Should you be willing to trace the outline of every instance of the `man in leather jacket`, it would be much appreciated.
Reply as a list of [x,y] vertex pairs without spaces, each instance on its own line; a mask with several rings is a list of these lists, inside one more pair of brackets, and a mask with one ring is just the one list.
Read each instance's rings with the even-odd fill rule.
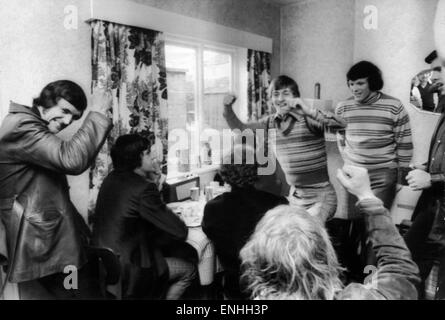
[[[100,94],[92,98],[97,100],[80,129],[67,142],[55,135],[76,120],[81,118],[87,106],[87,99],[83,91],[76,83],[66,80],[60,80],[48,84],[34,101],[32,108],[11,102],[10,109],[0,128],[0,219],[4,226],[7,252],[5,251],[7,280],[19,284],[19,292],[22,298],[35,298],[35,295],[27,296],[31,292],[40,291],[36,298],[71,298],[80,297],[87,288],[82,286],[83,268],[87,261],[85,249],[89,231],[83,219],[70,200],[68,183],[65,174],[78,175],[87,170],[103,143],[112,125],[106,114],[111,105],[111,100]],[[68,290],[64,286],[64,279],[69,275],[63,273],[67,268],[79,270],[77,290]]]

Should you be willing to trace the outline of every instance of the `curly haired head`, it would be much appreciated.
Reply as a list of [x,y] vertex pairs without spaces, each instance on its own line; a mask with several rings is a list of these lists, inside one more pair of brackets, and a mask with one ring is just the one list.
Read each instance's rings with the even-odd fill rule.
[[219,172],[223,180],[231,186],[240,188],[252,186],[254,185],[258,178],[258,165],[255,156],[255,150],[251,147],[244,144],[239,144],[234,146],[230,153],[224,156]]
[[253,234],[240,253],[243,271],[242,281],[253,298],[266,299],[295,299],[300,300],[325,299],[329,300],[334,298],[336,293],[343,288],[340,278],[342,268],[339,264],[334,250],[324,226],[315,218],[311,216],[302,208],[297,208],[286,205],[282,205],[268,211],[258,224]]

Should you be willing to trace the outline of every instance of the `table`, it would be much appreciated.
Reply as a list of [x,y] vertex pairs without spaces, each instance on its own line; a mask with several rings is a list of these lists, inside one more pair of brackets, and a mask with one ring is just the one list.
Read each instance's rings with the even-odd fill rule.
[[200,283],[203,287],[209,285],[213,282],[215,273],[219,270],[215,249],[213,244],[202,230],[201,223],[203,217],[204,209],[206,202],[202,196],[199,201],[194,201],[188,200],[181,202],[168,203],[167,206],[180,216],[188,228],[188,235],[186,241],[189,244],[197,251],[199,261],[197,265]]

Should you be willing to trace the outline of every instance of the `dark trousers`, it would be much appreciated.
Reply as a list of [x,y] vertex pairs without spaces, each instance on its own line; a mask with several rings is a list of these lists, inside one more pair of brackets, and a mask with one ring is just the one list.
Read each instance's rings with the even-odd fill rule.
[[437,213],[440,208],[440,200],[443,190],[425,190],[419,200],[412,218],[413,222],[405,237],[405,241],[412,254],[413,261],[418,265],[421,282],[418,288],[420,300],[425,297],[425,281],[430,273],[435,261],[440,262],[439,281],[439,296],[445,294],[445,248],[443,243],[429,237]]

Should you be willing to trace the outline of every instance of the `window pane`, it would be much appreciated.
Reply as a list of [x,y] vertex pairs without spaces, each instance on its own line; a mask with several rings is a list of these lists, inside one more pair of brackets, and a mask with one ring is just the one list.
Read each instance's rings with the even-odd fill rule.
[[[187,133],[188,137],[192,136],[197,137],[197,113],[196,115],[197,106],[196,87],[197,89],[196,60],[197,52],[195,48],[168,44],[165,49],[167,73],[168,99],[168,107],[169,131],[176,129],[180,129]],[[198,163],[195,148],[184,146],[179,150],[175,150],[173,155],[169,153],[168,157],[169,165],[168,169],[169,175],[173,175],[178,172],[187,172],[194,169],[193,165]]]
[[[204,94],[203,101],[203,105],[200,111],[201,130],[216,130],[220,132],[223,129],[229,128],[223,116],[223,99],[226,94],[232,92],[232,58],[231,54],[224,52],[220,52],[212,50],[204,50],[203,57],[203,68],[204,72],[203,77]],[[202,166],[214,164],[218,161],[214,158],[217,154],[216,150],[212,150],[211,138],[206,139],[201,139],[200,146],[201,160]]]

